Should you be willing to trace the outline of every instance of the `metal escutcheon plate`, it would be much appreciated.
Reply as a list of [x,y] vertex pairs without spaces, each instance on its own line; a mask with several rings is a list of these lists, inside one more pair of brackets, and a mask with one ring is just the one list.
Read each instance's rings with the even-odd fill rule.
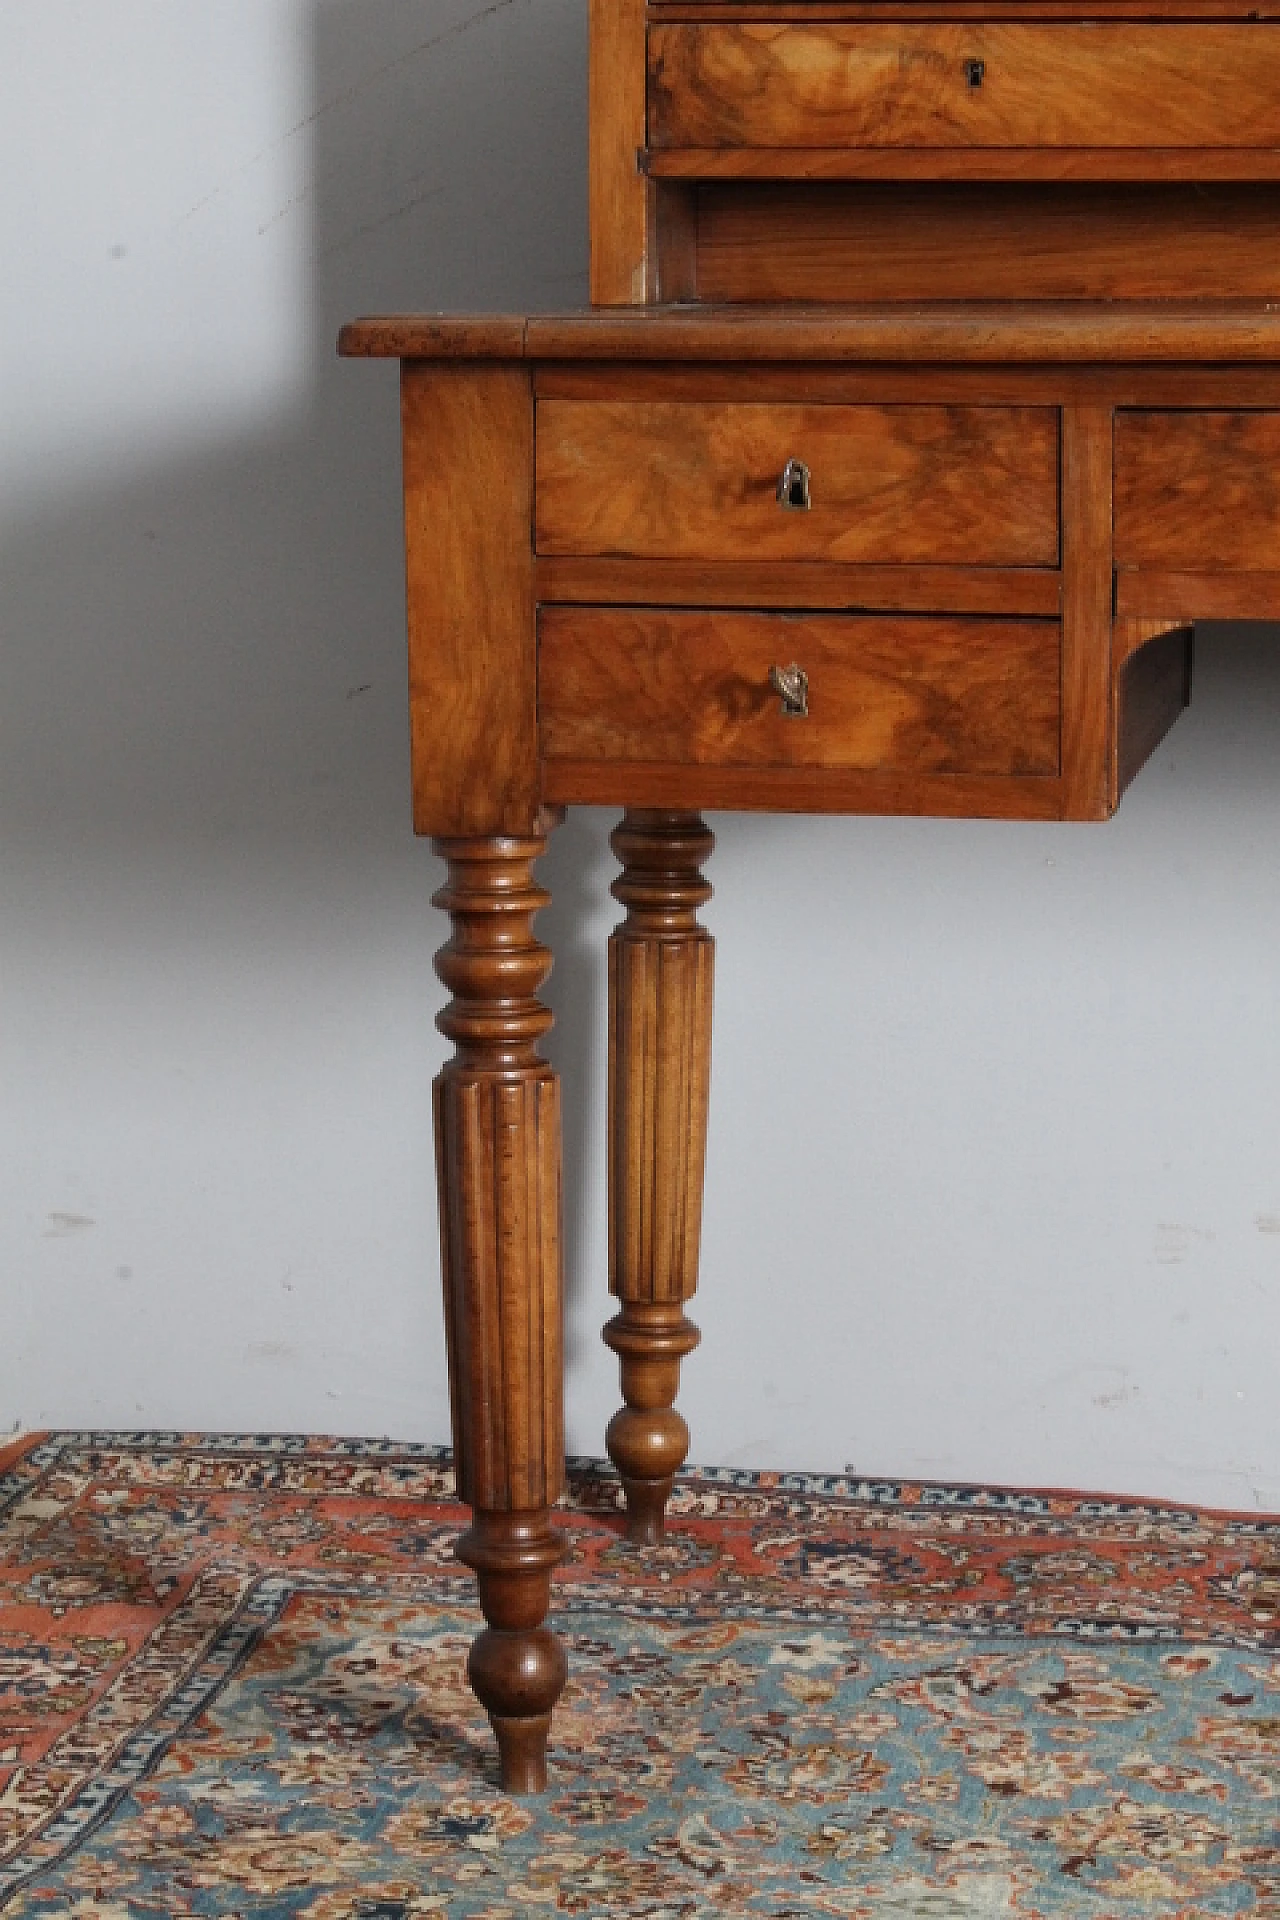
[[793,717],[808,717],[808,676],[798,664],[793,663],[785,667],[771,666],[769,674],[769,684],[781,699],[783,715]]

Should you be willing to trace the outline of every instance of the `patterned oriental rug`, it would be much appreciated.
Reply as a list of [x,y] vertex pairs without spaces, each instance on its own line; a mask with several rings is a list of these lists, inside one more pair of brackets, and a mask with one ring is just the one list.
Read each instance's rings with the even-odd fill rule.
[[1280,1920],[1280,1521],[1083,1496],[725,1471],[682,1478],[669,1545],[644,1553],[619,1539],[617,1483],[597,1464],[577,1462],[564,1522],[572,1544],[554,1612],[573,1666],[554,1729],[551,1792],[519,1803],[498,1790],[488,1727],[463,1678],[464,1653],[477,1626],[470,1579],[449,1557],[460,1522],[446,1453],[374,1442],[143,1434],[58,1434],[0,1454],[0,1911],[6,1920],[257,1920],[536,1919],[561,1914],[641,1920],[761,1919],[1194,1920],[1230,1914]]

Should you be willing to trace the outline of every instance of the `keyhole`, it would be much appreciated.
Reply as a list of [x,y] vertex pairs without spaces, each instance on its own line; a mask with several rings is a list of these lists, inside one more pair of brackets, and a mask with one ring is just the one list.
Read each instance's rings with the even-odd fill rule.
[[981,59],[968,59],[964,64],[965,77],[969,89],[976,89],[982,85],[985,73],[985,62]]
[[810,472],[805,463],[793,459],[788,461],[780,478],[776,492],[779,503],[788,510],[808,511],[811,507],[810,488]]

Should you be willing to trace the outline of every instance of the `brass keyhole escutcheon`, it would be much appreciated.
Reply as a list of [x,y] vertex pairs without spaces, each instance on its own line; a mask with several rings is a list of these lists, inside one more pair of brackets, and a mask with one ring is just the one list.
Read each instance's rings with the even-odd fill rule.
[[772,665],[769,674],[769,684],[780,697],[783,715],[791,717],[808,717],[808,676],[796,662],[784,667]]
[[972,90],[982,86],[985,75],[985,62],[979,58],[969,58],[964,63],[964,73],[967,86]]
[[810,485],[810,470],[804,462],[789,458],[777,484],[776,495],[779,503],[785,510],[807,511],[811,508]]

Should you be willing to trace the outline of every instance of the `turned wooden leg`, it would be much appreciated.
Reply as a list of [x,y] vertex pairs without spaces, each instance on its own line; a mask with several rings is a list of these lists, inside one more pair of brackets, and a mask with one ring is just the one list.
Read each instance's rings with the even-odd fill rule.
[[551,1528],[549,1510],[563,1482],[559,1085],[536,1045],[553,1020],[536,995],[551,969],[551,956],[532,934],[533,917],[549,898],[532,878],[532,863],[545,849],[546,835],[436,840],[450,875],[434,901],[452,915],[453,936],[436,958],[437,971],[453,997],[437,1022],[456,1050],[434,1085],[446,1321],[458,1488],[475,1517],[456,1552],[478,1574],[481,1609],[488,1624],[471,1648],[468,1676],[497,1733],[503,1786],[512,1793],[539,1793],[546,1785],[546,1746],[552,1710],[567,1677],[564,1649],[543,1623],[549,1606],[551,1570],[563,1556],[564,1539]]
[[714,837],[697,813],[630,809],[610,841],[624,869],[611,890],[628,913],[610,940],[610,1133],[609,1140],[610,1286],[622,1309],[605,1330],[604,1339],[620,1358],[624,1405],[607,1428],[607,1447],[626,1490],[629,1539],[646,1545],[660,1542],[674,1476],[688,1455],[689,1429],[675,1407],[681,1362],[701,1337],[682,1309],[696,1290],[709,1084],[714,942],[695,916],[713,891],[699,869],[714,849]]

